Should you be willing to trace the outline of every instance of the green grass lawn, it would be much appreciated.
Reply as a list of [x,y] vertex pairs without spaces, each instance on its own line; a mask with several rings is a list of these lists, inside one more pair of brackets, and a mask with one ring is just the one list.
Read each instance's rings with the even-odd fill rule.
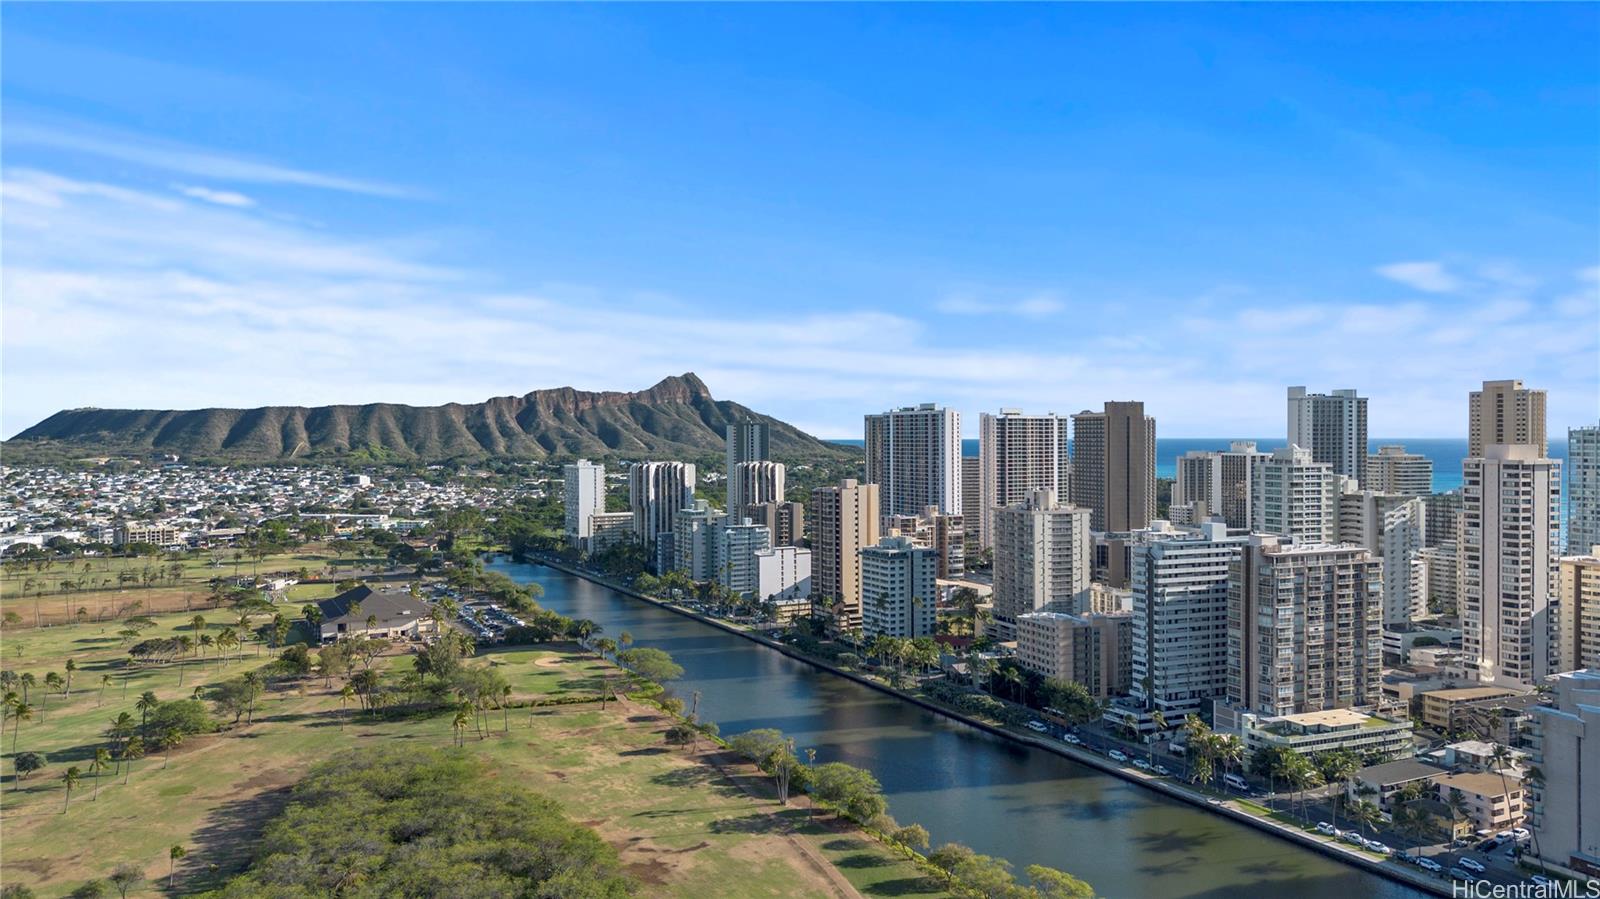
[[[71,696],[30,697],[44,714],[3,732],[7,774],[0,781],[0,824],[4,829],[3,880],[29,885],[41,896],[59,896],[126,861],[141,865],[153,879],[145,894],[165,885],[168,847],[182,844],[190,853],[178,866],[177,893],[213,888],[247,862],[252,836],[285,802],[289,788],[311,764],[341,749],[380,740],[448,747],[457,739],[447,715],[399,720],[372,720],[339,702],[337,677],[329,686],[317,676],[264,696],[252,724],[225,733],[190,738],[167,759],[157,755],[135,762],[130,775],[88,777],[87,764],[111,720],[148,690],[164,700],[188,697],[196,686],[234,676],[268,661],[271,653],[247,644],[242,658],[127,669],[117,623],[29,631],[19,653],[8,639],[4,667],[39,678],[71,657],[78,666]],[[779,810],[766,780],[742,764],[722,770],[662,740],[668,721],[651,707],[583,704],[489,712],[487,734],[468,733],[462,751],[484,757],[498,775],[551,796],[618,848],[627,870],[642,882],[641,896],[837,896],[828,879],[842,875],[866,895],[933,895],[913,865],[822,814],[814,823],[799,809]],[[495,665],[513,687],[515,701],[590,694],[606,664],[567,645],[488,651],[469,663]],[[48,765],[18,786],[10,770],[13,734],[19,749],[47,753]],[[188,633],[188,615],[161,615],[147,637]],[[86,773],[64,814],[62,773],[71,764]],[[206,614],[211,632],[233,623],[231,613]],[[410,657],[394,654],[377,663],[399,671],[410,666]]]

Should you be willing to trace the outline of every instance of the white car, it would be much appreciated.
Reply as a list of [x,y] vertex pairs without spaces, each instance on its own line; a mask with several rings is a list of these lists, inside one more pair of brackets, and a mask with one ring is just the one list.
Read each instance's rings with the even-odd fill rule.
[[1355,845],[1364,846],[1366,842],[1362,835],[1354,831],[1347,831],[1341,836],[1344,840]]
[[1389,855],[1393,853],[1392,848],[1377,840],[1366,840],[1364,845],[1367,850],[1384,855]]
[[1319,822],[1316,826],[1317,830],[1325,835],[1334,836],[1338,836],[1340,832],[1336,829],[1334,825],[1329,822]]
[[1163,765],[1159,764],[1155,764],[1151,770],[1158,775],[1163,776],[1168,776],[1171,774],[1170,770]]
[[1047,732],[1048,728],[1043,722],[1036,720],[1030,720],[1025,724],[1028,728],[1036,732],[1043,733]]
[[1142,770],[1151,770],[1151,766],[1149,762],[1141,758],[1133,761],[1134,766]]
[[1461,857],[1456,861],[1457,866],[1477,874],[1483,874],[1486,870],[1485,866],[1474,859],[1466,857]]
[[1517,827],[1510,831],[1511,836],[1520,841],[1531,839],[1531,833],[1527,828],[1521,827]]
[[1438,873],[1444,869],[1438,862],[1428,858],[1419,858],[1416,862],[1417,866],[1431,872]]
[[1064,741],[1072,745],[1082,745],[1083,741],[1080,738],[1073,734],[1068,734],[1063,737]]
[[1119,750],[1113,749],[1108,754],[1109,757],[1118,762],[1128,762],[1128,756]]

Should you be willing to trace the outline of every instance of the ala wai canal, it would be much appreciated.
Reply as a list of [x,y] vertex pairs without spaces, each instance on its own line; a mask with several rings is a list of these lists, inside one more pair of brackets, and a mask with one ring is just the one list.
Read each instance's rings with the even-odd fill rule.
[[925,825],[935,844],[952,840],[1012,861],[1017,871],[1034,862],[1060,868],[1089,881],[1099,894],[1117,899],[1234,899],[1238,897],[1292,897],[1296,899],[1418,899],[1425,894],[1052,754],[1001,739],[787,657],[761,645],[552,568],[498,559],[489,566],[523,583],[537,583],[545,590],[540,604],[563,615],[595,620],[610,637],[629,630],[638,645],[664,649],[686,670],[672,691],[686,699],[699,690],[701,718],[717,722],[724,736],[770,726],[794,737],[799,748],[815,748],[818,761],[842,761],[871,770],[881,782],[895,818]]

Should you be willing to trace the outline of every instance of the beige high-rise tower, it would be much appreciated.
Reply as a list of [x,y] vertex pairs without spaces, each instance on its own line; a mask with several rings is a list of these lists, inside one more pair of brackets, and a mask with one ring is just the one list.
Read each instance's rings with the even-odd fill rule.
[[861,484],[853,479],[846,479],[836,486],[815,489],[811,494],[812,544],[812,594],[814,602],[820,605],[831,605],[836,626],[843,629],[859,626],[862,620],[861,597],[862,588],[860,550],[879,543],[880,525],[879,486],[875,484]]
[[980,416],[980,494],[978,507],[964,509],[967,525],[978,528],[982,547],[994,547],[994,510],[1022,502],[1033,490],[1046,489],[1063,499],[1069,496],[1071,466],[1068,418],[1051,413],[1042,415],[1024,415],[1019,409],[1002,409],[999,415],[984,413]]
[[1489,444],[1479,456],[1463,460],[1462,591],[1459,598],[1465,663],[1479,682],[1529,689],[1555,670],[1554,622],[1559,552],[1561,462],[1544,457],[1534,445]]
[[1495,444],[1519,444],[1536,446],[1540,457],[1548,456],[1546,428],[1546,394],[1544,390],[1526,389],[1520,380],[1484,381],[1482,389],[1469,393],[1469,457],[1481,457],[1486,447]]
[[1144,414],[1143,402],[1107,401],[1102,412],[1086,411],[1073,415],[1073,463],[1071,483],[1072,504],[1091,509],[1091,528],[1097,532],[1125,532],[1145,528],[1155,516],[1156,502],[1155,456],[1156,420]]

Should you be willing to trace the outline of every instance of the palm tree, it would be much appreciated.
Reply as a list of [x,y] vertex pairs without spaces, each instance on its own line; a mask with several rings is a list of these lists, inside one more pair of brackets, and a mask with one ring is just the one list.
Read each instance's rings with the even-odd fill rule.
[[1377,824],[1381,819],[1381,812],[1375,804],[1367,800],[1361,800],[1354,804],[1349,812],[1350,818],[1362,831],[1365,836],[1369,828]]
[[344,713],[348,701],[356,695],[354,688],[347,682],[342,688],[339,693],[341,705],[340,730],[344,729],[346,716]]
[[20,722],[33,719],[33,707],[25,701],[12,704],[9,712],[14,721],[12,753],[15,754],[17,750],[17,743],[20,730]]
[[183,735],[178,729],[170,728],[156,736],[155,747],[159,750],[164,752],[163,769],[167,768],[170,761],[171,750],[182,743]]
[[1326,783],[1339,785],[1339,789],[1332,798],[1333,824],[1337,827],[1339,806],[1344,797],[1346,783],[1360,770],[1359,762],[1353,753],[1341,750],[1323,753],[1317,757],[1317,765]]
[[65,789],[64,803],[62,813],[65,814],[70,801],[70,796],[72,789],[81,781],[81,770],[76,766],[70,766],[61,776]]
[[468,712],[470,705],[464,702],[458,706],[452,722],[452,726],[455,734],[455,739],[457,747],[463,745],[463,739],[464,731],[472,719]]
[[73,659],[69,658],[64,662],[64,669],[66,673],[65,680],[64,697],[70,695],[71,683],[72,677],[78,666]]
[[1229,734],[1214,741],[1214,753],[1217,759],[1223,763],[1224,773],[1229,773],[1234,767],[1242,768],[1246,753],[1246,748],[1241,738],[1235,734]]
[[104,747],[96,747],[92,759],[89,764],[89,771],[95,779],[92,801],[97,801],[99,783],[105,769],[111,762],[111,753]]
[[[1154,728],[1154,736],[1159,736],[1166,728],[1167,723],[1163,712],[1158,708],[1152,710],[1151,717]],[[1149,752],[1149,762],[1154,766],[1154,747],[1157,740],[1153,739],[1147,744]]]
[[99,696],[97,699],[97,708],[101,707],[104,693],[107,687],[112,680],[112,675],[108,674],[103,674],[101,678]]
[[31,701],[30,690],[36,685],[37,681],[35,675],[30,672],[24,672],[19,679],[19,683],[23,691],[23,701],[26,703]]
[[148,713],[156,708],[160,702],[154,691],[144,691],[135,704],[135,709],[141,713],[140,730],[144,730],[147,723]]
[[204,630],[206,626],[206,618],[202,615],[196,614],[191,618],[190,623],[191,629],[197,633]]
[[175,867],[176,861],[184,858],[187,854],[187,850],[181,845],[174,844],[169,850],[169,893],[175,884]]
[[127,785],[132,769],[132,761],[142,757],[145,753],[145,744],[142,737],[135,735],[127,740],[122,749],[121,755],[123,761],[128,762],[124,774],[124,784]]
[[134,731],[133,717],[127,712],[121,712],[112,722],[107,734],[113,740],[113,746],[118,753],[117,770],[120,774],[121,762],[121,750],[122,746]]

